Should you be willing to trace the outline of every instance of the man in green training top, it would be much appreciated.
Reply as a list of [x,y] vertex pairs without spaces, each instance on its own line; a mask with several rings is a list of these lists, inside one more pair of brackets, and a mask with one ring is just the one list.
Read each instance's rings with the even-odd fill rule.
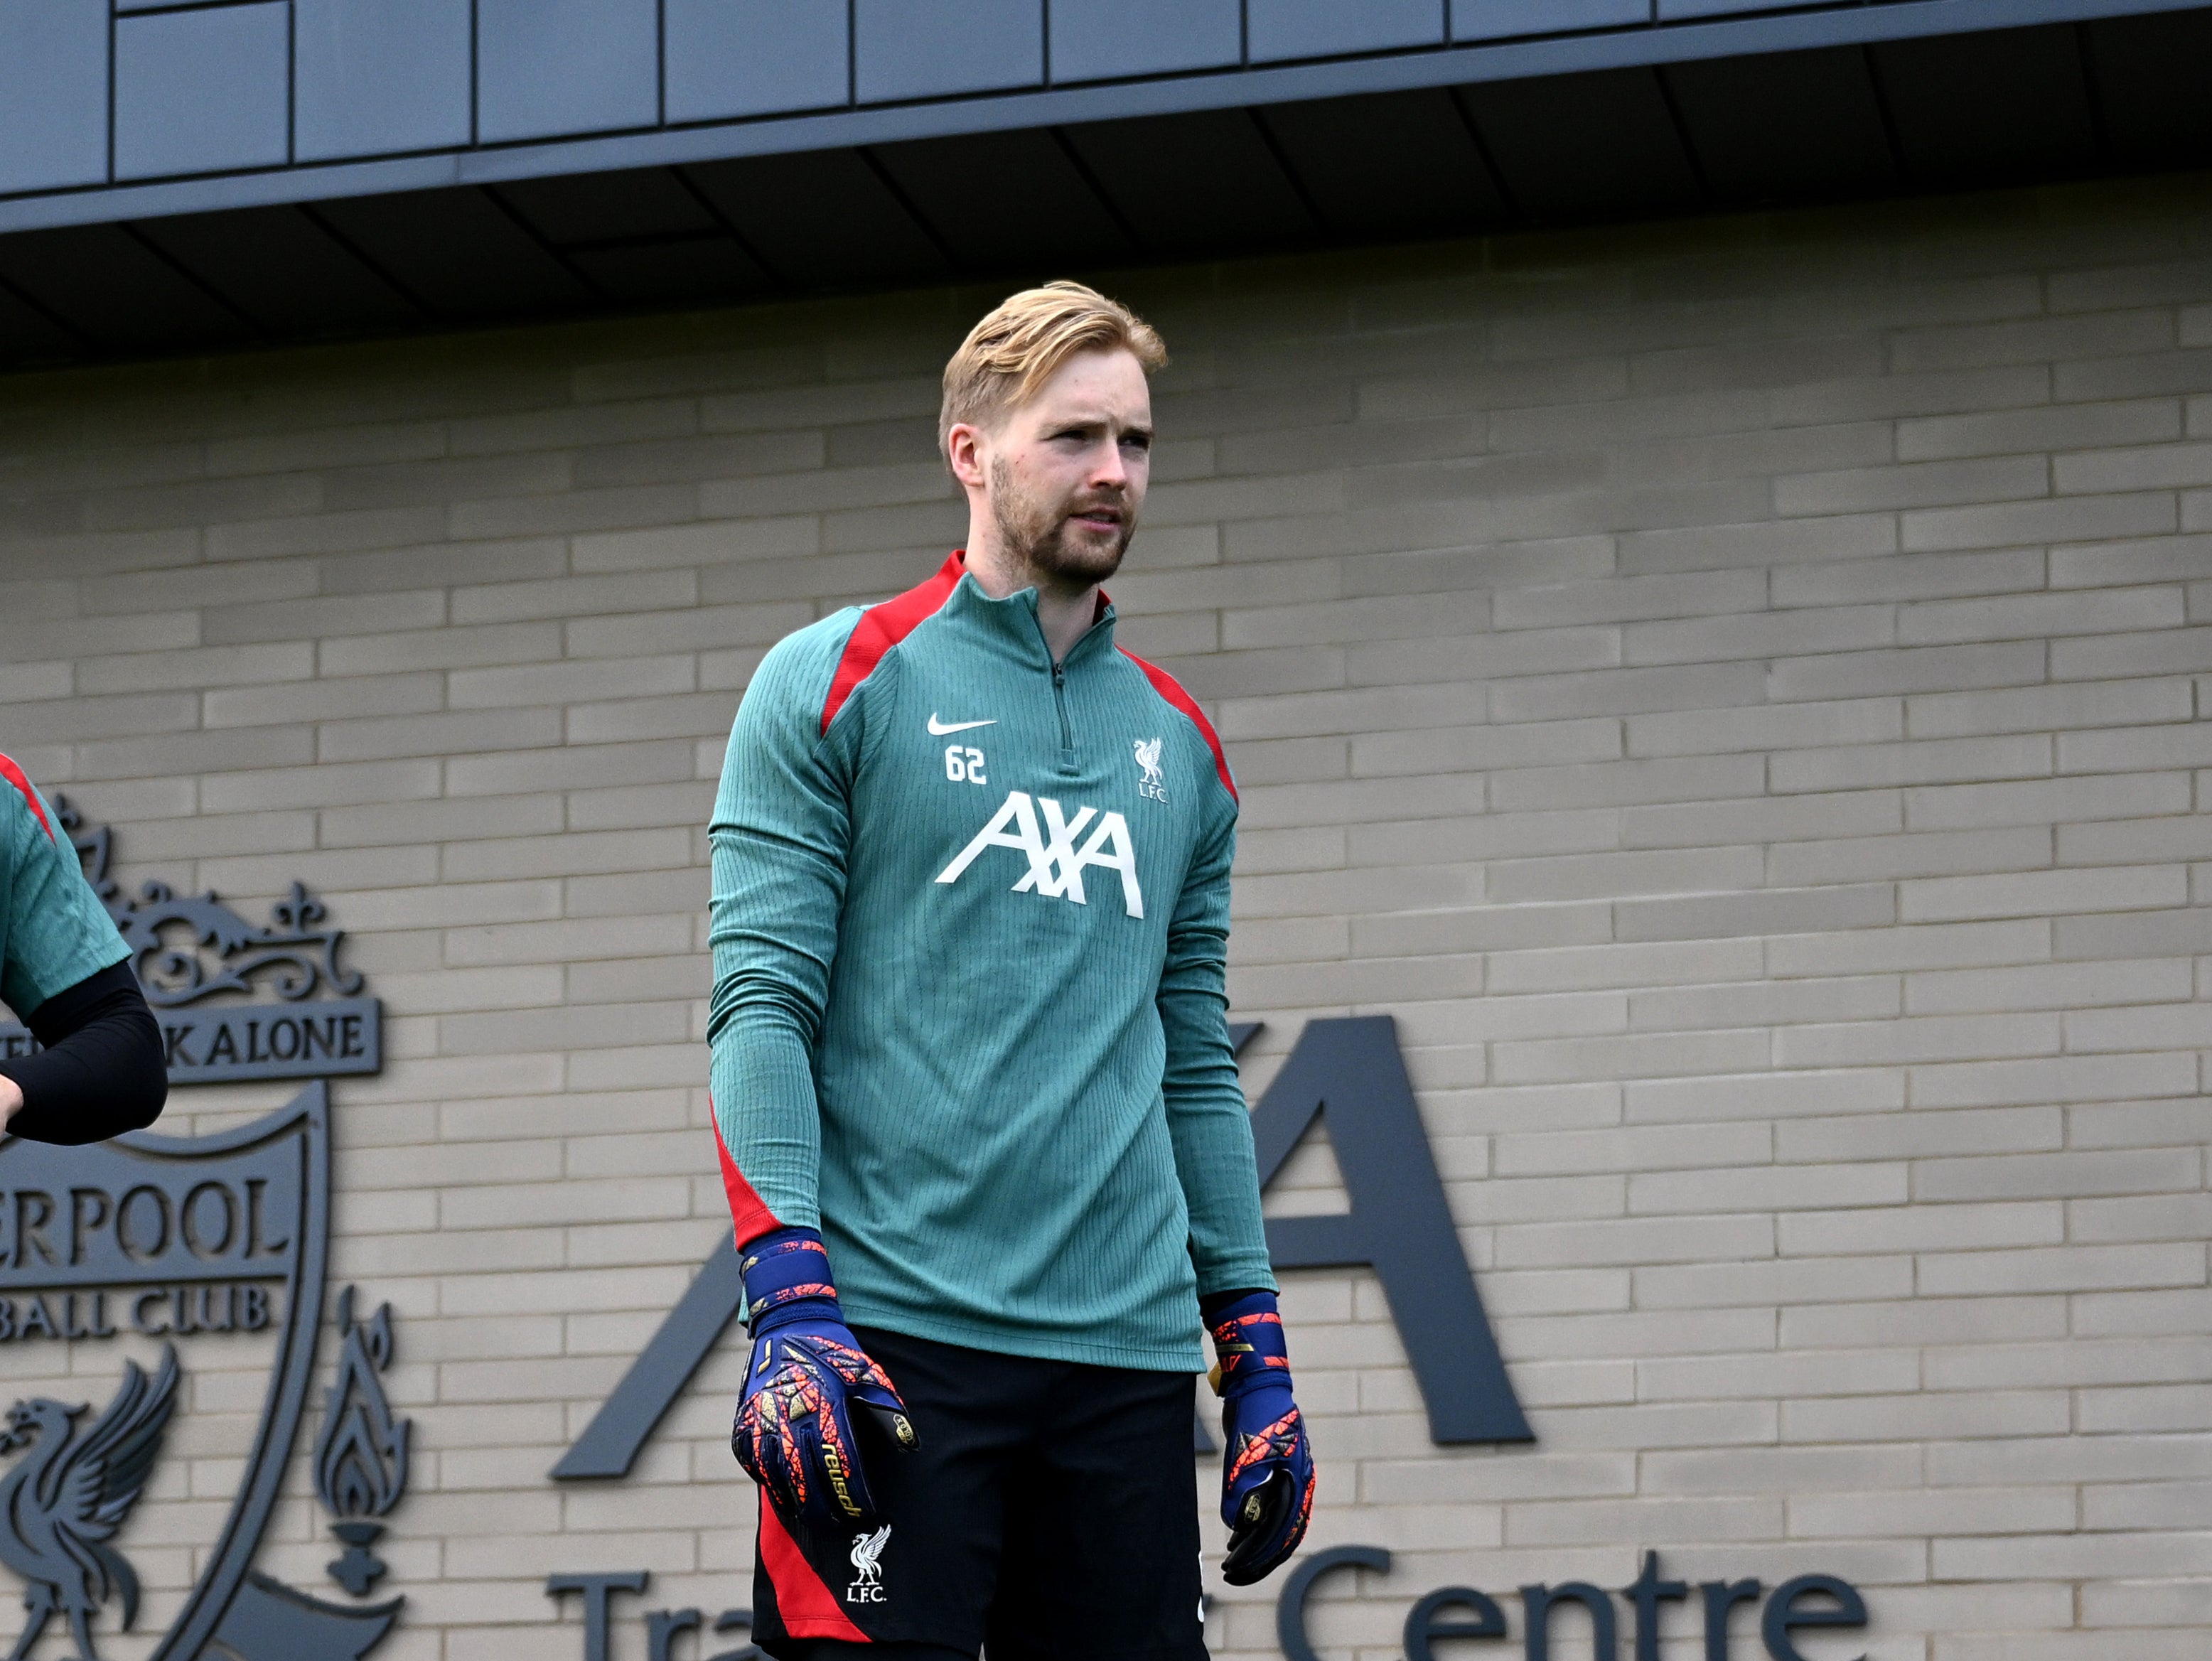
[[1224,979],[1237,796],[1218,738],[1173,678],[1115,647],[1103,581],[1120,566],[1145,496],[1152,435],[1147,374],[1165,362],[1158,334],[1124,307],[1078,284],[1018,293],[980,322],[946,368],[940,441],[970,506],[967,546],[905,595],[825,618],[775,647],[746,691],[732,732],[713,824],[711,1071],[720,1158],[744,1265],[751,1350],[732,1445],[762,1488],[754,1632],[780,1661],[855,1655],[1019,1661],[1049,1657],[1194,1661],[1205,1657],[1188,1414],[1202,1323],[1213,1332],[1228,1442],[1223,1503],[1232,1584],[1258,1579],[1295,1549],[1311,1510],[1314,1469],[1291,1388],[1261,1216],[1249,1123],[1226,1032]]
[[83,872],[78,854],[42,795],[13,760],[0,754],[0,997],[20,1017],[42,1047],[32,1054],[0,1060],[0,1127],[29,1140],[76,1146],[150,1124],[166,1103],[167,1080],[161,1037],[128,962],[129,949]]

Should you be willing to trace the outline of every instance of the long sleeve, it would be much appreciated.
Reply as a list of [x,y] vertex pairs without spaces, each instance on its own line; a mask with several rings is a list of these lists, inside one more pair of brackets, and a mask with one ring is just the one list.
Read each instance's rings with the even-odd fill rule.
[[712,872],[709,940],[714,976],[708,1023],[712,1095],[737,1233],[742,1242],[778,1226],[818,1226],[819,1119],[813,1068],[844,898],[850,830],[849,771],[843,763],[860,713],[854,708],[825,736],[821,718],[841,648],[854,623],[848,612],[792,636],[768,654],[743,698],[731,736],[709,833]]
[[1193,859],[1170,922],[1158,1002],[1165,1037],[1164,1099],[1178,1176],[1190,1219],[1190,1247],[1201,1298],[1228,1289],[1276,1287],[1265,1240],[1249,1116],[1227,1034],[1225,969],[1237,808],[1226,788],[1218,791],[1215,813]]
[[24,1105],[8,1126],[10,1134],[32,1141],[76,1147],[152,1125],[165,1104],[167,1088],[161,1034],[129,965],[118,962],[43,1001],[27,1021],[42,1047],[37,1053],[0,1065],[23,1091]]

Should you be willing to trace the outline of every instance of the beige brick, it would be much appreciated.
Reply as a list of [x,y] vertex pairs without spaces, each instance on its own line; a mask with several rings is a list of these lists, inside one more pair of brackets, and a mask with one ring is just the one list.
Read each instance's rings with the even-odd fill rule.
[[386,675],[409,670],[446,669],[464,666],[530,663],[557,654],[560,639],[556,627],[543,623],[489,626],[465,630],[447,628],[326,641],[319,647],[319,662],[324,675]]
[[1620,569],[1629,573],[1704,570],[1737,567],[1774,567],[1776,578],[1795,563],[1815,568],[1830,563],[1894,552],[1898,545],[1894,514],[1875,513],[1861,514],[1828,514],[1815,518],[1701,526],[1692,529],[1633,532],[1620,538]]
[[2179,401],[2169,398],[2099,403],[2073,403],[1982,414],[1902,420],[1897,427],[1899,459],[1909,460],[1982,454],[2081,449],[2092,446],[2177,439],[2182,435]]
[[2121,721],[2151,722],[2186,718],[2191,709],[2184,682],[2175,678],[2085,682],[2063,685],[2029,686],[1993,691],[1932,694],[1906,700],[1906,719],[1916,737],[1959,736],[1974,733],[2021,732],[2105,726]]
[[544,709],[459,711],[364,720],[325,721],[317,730],[317,759],[327,762],[376,760],[549,745],[561,742],[562,725],[558,712]]
[[2047,734],[2032,733],[1945,740],[1917,740],[1899,744],[1868,744],[1827,749],[1803,749],[1773,757],[1771,782],[1777,790],[1852,790],[1871,787],[2044,776],[2053,771],[2053,745]]
[[2189,801],[2185,774],[2150,773],[2113,778],[2078,778],[2027,782],[1930,786],[1908,791],[1905,803],[1907,823],[1913,829],[1937,830],[2035,823],[2056,819],[2084,820],[2131,818],[2146,813],[2185,812]]
[[1624,900],[1616,909],[1616,928],[1623,940],[1705,939],[1840,927],[1879,927],[1896,921],[1894,893],[1886,884],[1764,893],[1752,892],[1688,898]]
[[2051,861],[2051,832],[2041,826],[2008,830],[1869,836],[1778,844],[1767,850],[1768,880],[1777,885],[1793,886],[1820,881],[1856,882],[2040,867]]
[[1623,656],[1628,663],[1696,662],[1743,658],[1775,658],[1887,646],[1897,640],[1897,619],[1888,606],[1832,607],[1759,613],[1740,618],[1714,617],[1684,622],[1632,623],[1623,630]]
[[185,731],[197,725],[194,709],[196,699],[187,692],[40,701],[18,709],[9,721],[10,742],[56,744],[154,733]]
[[2135,866],[2103,870],[2080,869],[1927,879],[1899,885],[1899,919],[1910,922],[1954,921],[1984,917],[2029,916],[2059,912],[2102,912],[2171,906],[2186,901],[2186,882],[2179,867]]
[[[1245,789],[1231,976],[1257,1092],[1314,1014],[1391,1014],[1443,1181],[1538,1439],[1533,1448],[1436,1448],[1383,1288],[1366,1268],[1288,1271],[1285,1302],[1324,1472],[1313,1541],[1389,1543],[1398,1567],[1321,1583],[1313,1628],[1324,1652],[1393,1654],[1411,1597],[1437,1585],[1626,1584],[1648,1543],[1680,1578],[1850,1574],[1870,1602],[1869,1647],[1943,1661],[2196,1655],[2212,1462],[2203,1094],[2212,1042],[2212,295],[2195,179],[2148,179],[1124,273],[1117,282],[1170,335],[1152,508],[1115,591],[1128,647],[1167,662],[1217,715]],[[729,1225],[707,1129],[703,826],[736,701],[770,642],[842,605],[890,595],[933,569],[963,521],[932,444],[941,356],[991,291],[963,287],[16,376],[0,436],[0,681],[14,754],[117,830],[118,875],[256,897],[313,884],[388,1012],[386,1072],[337,1084],[337,1265],[400,1318],[393,1403],[416,1423],[415,1489],[390,1538],[398,1661],[477,1661],[576,1641],[542,1591],[553,1567],[650,1567],[653,1592],[623,1603],[616,1650],[641,1653],[640,1610],[747,1604],[751,1503],[725,1451],[739,1352],[725,1342],[619,1485],[557,1490],[544,1476]],[[194,1366],[201,1396],[131,1528],[155,1624],[177,1605],[261,1394],[258,1374]],[[328,1558],[296,1469],[263,1567],[310,1586]],[[1340,1208],[1342,1177],[1324,1136],[1293,1155],[1267,1202],[1285,1215]],[[1273,1586],[1216,1601],[1216,1654],[1273,1653]],[[239,1115],[179,1092],[170,1128],[200,1134]]]
[[2056,489],[2063,493],[2129,490],[2193,486],[2212,482],[2212,447],[2201,444],[2170,444],[2086,452],[2054,457],[2052,472]]
[[203,638],[201,620],[197,613],[158,613],[93,619],[0,618],[0,654],[10,659],[51,660],[88,654],[162,652],[199,645]]
[[2203,1250],[2187,1245],[2081,1245],[1955,1254],[1923,1261],[1922,1289],[1931,1295],[2106,1290],[2118,1287],[2199,1286],[2206,1278]]
[[1860,698],[1879,694],[1945,692],[1979,687],[2015,685],[2044,678],[2046,648],[2041,641],[2017,641],[1991,645],[1963,645],[1851,652],[1783,660],[1773,666],[1768,678],[1772,697],[1784,700]]
[[2042,1013],[1936,1017],[1905,1017],[1886,1022],[1808,1025],[1778,1031],[1775,1037],[1775,1059],[1785,1067],[1825,1067],[2022,1056],[2052,1053],[2057,1048],[2058,1029],[2056,1016]]
[[1955,1106],[2130,1098],[2188,1093],[2195,1089],[2195,1070],[2186,1056],[2127,1056],[2110,1057],[2063,1056],[2039,1060],[1978,1062],[1917,1067],[1912,1070],[1911,1086],[1915,1105]]
[[578,786],[610,787],[630,784],[648,785],[690,778],[694,772],[690,745],[679,742],[601,745],[575,745],[520,751],[511,753],[454,757],[446,766],[447,788],[453,796],[520,794]]
[[1781,477],[1773,481],[1776,511],[1786,515],[1862,512],[1963,502],[1985,502],[2045,496],[2050,486],[2047,464],[2039,457],[1996,458],[1917,463]]
[[1918,600],[1961,595],[1999,594],[2044,587],[2047,557],[2037,550],[2006,550],[1988,552],[1829,561],[1773,569],[1769,579],[1774,604],[1784,605],[1831,605],[1878,601]]
[[2054,636],[2169,628],[2185,620],[2178,591],[2168,588],[2116,588],[2089,594],[2079,593],[2014,596],[1929,603],[1915,607],[1899,624],[1899,638],[1907,643]]
[[692,691],[695,667],[690,659],[678,655],[517,665],[511,667],[454,670],[449,677],[448,696],[454,707],[479,709],[653,696]]
[[374,636],[394,630],[432,626],[445,621],[446,596],[437,592],[407,593],[311,599],[259,604],[210,607],[203,612],[203,636],[211,644],[306,638],[322,640],[353,636]]
[[2171,313],[2161,307],[1968,325],[1905,332],[1895,343],[1892,365],[1901,370],[1996,363],[2070,360],[2154,350],[2172,338]]
[[1885,373],[1858,378],[1814,380],[1778,388],[1771,398],[1776,419],[1787,422],[1929,415],[2011,409],[2048,400],[2051,372],[2042,365],[2028,364],[1966,369]]
[[1499,628],[1552,627],[1658,617],[1698,616],[1755,610],[1765,603],[1764,576],[1753,571],[1721,571],[1680,575],[1615,578],[1609,581],[1511,590],[1498,596],[1496,620]]
[[1908,975],[1905,982],[1905,1007],[1916,1013],[1950,1013],[2047,1007],[2062,1009],[2108,1004],[2157,1003],[2189,998],[2193,979],[2187,958],[2170,958],[1996,968],[1931,970]]
[[435,797],[439,793],[439,765],[435,761],[408,760],[324,765],[309,770],[269,769],[233,773],[210,772],[202,776],[202,805],[210,812],[238,812],[283,807],[343,806],[404,799]]
[[1937,551],[2002,546],[2025,543],[2075,541],[2154,535],[2177,529],[2178,518],[2171,494],[2162,493],[2076,496],[2023,501],[1992,506],[1978,505],[1924,508],[1901,515],[1900,544],[1906,551]]
[[450,593],[451,620],[457,624],[492,624],[544,618],[568,618],[580,613],[647,611],[692,605],[697,596],[696,572],[675,572],[553,578],[534,581],[503,582],[453,588]]

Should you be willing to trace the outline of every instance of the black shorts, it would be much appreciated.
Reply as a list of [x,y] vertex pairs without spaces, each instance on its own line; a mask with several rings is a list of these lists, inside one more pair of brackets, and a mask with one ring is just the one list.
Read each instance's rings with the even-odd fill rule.
[[991,1660],[1205,1661],[1191,1374],[1127,1370],[993,1354],[867,1328],[855,1335],[898,1387],[919,1437],[919,1449],[902,1454],[864,1428],[860,1452],[882,1516],[872,1529],[788,1529],[763,1500],[755,1579],[755,1640],[778,1661],[803,1661],[816,1640],[926,1643],[971,1657],[987,1642]]

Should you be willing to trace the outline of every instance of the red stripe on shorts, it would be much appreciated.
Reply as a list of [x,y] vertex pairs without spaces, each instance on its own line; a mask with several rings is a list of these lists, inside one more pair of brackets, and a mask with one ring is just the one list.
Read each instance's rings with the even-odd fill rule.
[[759,1507],[758,1546],[761,1559],[775,1591],[778,1617],[786,1632],[796,1638],[822,1638],[865,1645],[874,1641],[848,1618],[833,1593],[812,1567],[763,1493]]

